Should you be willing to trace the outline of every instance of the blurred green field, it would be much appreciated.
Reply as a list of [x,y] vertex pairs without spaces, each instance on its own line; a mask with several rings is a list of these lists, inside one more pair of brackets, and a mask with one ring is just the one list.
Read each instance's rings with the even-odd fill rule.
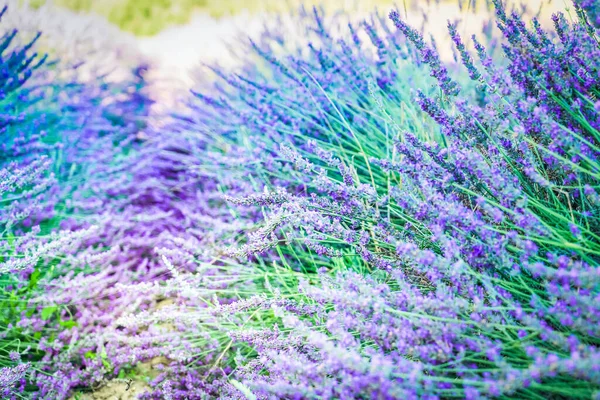
[[[402,0],[305,0],[54,0],[53,3],[76,11],[94,12],[104,16],[110,21],[124,30],[139,36],[154,35],[169,26],[183,24],[189,20],[194,12],[204,12],[216,18],[246,11],[251,12],[273,12],[289,10],[296,8],[301,4],[309,6],[316,4],[321,4],[330,9],[370,9],[376,5],[387,6],[397,3],[402,4]],[[38,6],[46,2],[46,0],[30,0],[30,4]],[[406,0],[407,4],[411,0]]]

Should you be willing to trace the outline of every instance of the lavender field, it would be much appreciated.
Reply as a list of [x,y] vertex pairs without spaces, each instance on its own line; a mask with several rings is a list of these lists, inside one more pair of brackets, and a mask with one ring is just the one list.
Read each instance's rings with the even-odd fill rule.
[[37,8],[19,0],[1,2],[0,6],[0,399],[248,399],[600,399],[600,1],[574,0],[550,12],[496,0],[460,1],[455,16],[407,2],[363,14],[309,6],[267,17],[233,36],[226,57],[209,57],[180,83],[164,79],[167,68],[139,50],[141,41],[95,15],[79,14],[49,4]]

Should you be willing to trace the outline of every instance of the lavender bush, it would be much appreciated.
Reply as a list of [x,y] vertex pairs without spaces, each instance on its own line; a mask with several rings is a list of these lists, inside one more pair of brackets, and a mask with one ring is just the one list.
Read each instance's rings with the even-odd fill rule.
[[[263,285],[263,294],[218,310],[223,326],[235,324],[217,361],[225,362],[210,389],[227,398],[439,398],[444,397],[591,398],[599,394],[598,305],[598,66],[598,38],[589,9],[574,3],[576,18],[571,24],[563,14],[553,16],[554,32],[544,30],[535,18],[529,26],[517,12],[510,12],[497,0],[495,22],[502,36],[500,58],[485,48],[494,40],[472,38],[475,54],[469,54],[454,21],[449,22],[449,34],[465,70],[440,62],[435,45],[393,12],[389,14],[391,25],[380,16],[361,24],[372,45],[364,45],[352,25],[347,39],[334,39],[317,13],[307,48],[293,55],[276,56],[285,39],[277,32],[268,32],[251,48],[263,63],[248,63],[240,74],[222,74],[212,93],[196,93],[195,114],[181,119],[180,137],[185,138],[185,154],[201,153],[207,164],[189,164],[187,168],[222,173],[221,187],[231,186],[234,196],[224,197],[245,212],[256,210],[266,215],[266,223],[249,234],[247,241],[226,251],[228,255],[249,258],[260,272],[252,285]],[[167,380],[167,372],[161,377],[172,398],[201,398],[183,378]],[[199,363],[197,369],[209,377],[219,363]],[[212,321],[216,312],[201,311],[195,321]],[[253,185],[264,193],[241,196]],[[215,307],[228,298],[207,302]],[[195,326],[180,316],[181,325]],[[196,298],[206,297],[201,287]]]

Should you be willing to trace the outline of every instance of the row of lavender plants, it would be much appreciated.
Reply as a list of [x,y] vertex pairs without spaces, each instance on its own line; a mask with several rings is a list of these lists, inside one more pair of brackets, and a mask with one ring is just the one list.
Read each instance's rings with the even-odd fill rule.
[[[594,2],[576,2],[570,15],[556,14],[550,32],[534,19],[530,24],[495,0],[495,24],[487,25],[481,38],[461,38],[459,21],[448,22],[449,36],[454,46],[455,63],[442,63],[435,42],[409,26],[398,11],[350,24],[345,14],[329,20],[317,10],[295,16],[305,42],[290,44],[285,26],[274,22],[256,42],[239,44],[245,58],[238,74],[213,68],[218,81],[195,91],[185,110],[150,128],[142,122],[152,122],[140,67],[118,84],[99,77],[80,83],[50,74],[61,66],[35,61],[29,45],[11,50],[12,32],[5,37],[4,66],[23,81],[2,100],[20,128],[3,131],[3,158],[2,311],[1,388],[6,397],[68,398],[101,386],[107,379],[147,381],[145,398],[166,399],[241,398],[593,398],[600,391],[598,241],[600,119],[597,13]],[[42,121],[53,134],[38,137]]]
[[[0,43],[1,86],[0,99],[0,233],[0,398],[66,398],[74,386],[88,381],[99,370],[76,356],[67,355],[80,347],[76,343],[98,320],[86,325],[81,317],[85,287],[77,287],[81,297],[74,301],[55,301],[57,283],[72,281],[73,275],[94,273],[103,267],[93,259],[94,254],[105,251],[101,236],[103,200],[114,194],[99,186],[102,182],[122,183],[129,174],[123,172],[123,160],[139,146],[138,133],[144,127],[151,102],[145,93],[144,65],[122,56],[119,62],[111,65],[98,61],[98,57],[113,61],[120,49],[110,49],[100,40],[86,36],[98,30],[98,22],[83,19],[77,27],[64,31],[73,15],[44,8],[37,12],[10,0],[1,12],[2,36]],[[99,29],[110,39],[112,33]],[[55,357],[58,352],[64,355],[61,359]],[[41,34],[40,28],[50,30]]]

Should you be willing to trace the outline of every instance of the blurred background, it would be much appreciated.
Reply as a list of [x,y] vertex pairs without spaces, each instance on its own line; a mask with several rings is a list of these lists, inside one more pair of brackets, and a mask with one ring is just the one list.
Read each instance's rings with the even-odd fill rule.
[[[115,24],[125,31],[130,32],[138,36],[148,36],[156,34],[170,26],[186,24],[192,20],[194,15],[203,14],[216,19],[220,19],[246,13],[255,14],[282,12],[295,9],[302,5],[306,6],[321,5],[330,10],[343,10],[369,11],[376,7],[390,7],[396,4],[409,7],[409,3],[419,3],[441,2],[437,0],[422,0],[418,1],[410,0],[394,1],[390,0],[263,0],[53,0],[53,4],[76,11],[97,13],[106,17],[111,23]],[[30,5],[37,7],[49,2],[46,0],[31,0]],[[462,0],[465,5],[472,0]],[[452,0],[444,2],[458,2]]]
[[[201,64],[218,64],[224,67],[231,67],[235,59],[231,54],[237,40],[243,40],[247,37],[258,39],[265,26],[275,20],[274,14],[288,15],[302,6],[308,9],[316,5],[322,7],[330,15],[340,11],[346,12],[351,19],[362,20],[371,12],[376,9],[385,14],[395,7],[413,27],[423,28],[440,42],[438,46],[443,59],[452,60],[451,46],[445,46],[447,20],[460,21],[465,30],[460,34],[467,35],[480,33],[491,11],[490,0],[29,0],[29,5],[35,8],[56,7],[74,12],[73,18],[83,14],[95,14],[115,25],[123,32],[123,36],[130,36],[141,54],[148,58],[153,66],[153,74],[171,88],[177,82],[188,87],[197,79]],[[565,7],[569,0],[504,0],[518,7],[527,7],[531,14],[540,14],[543,25],[550,24],[550,14]],[[293,38],[294,18],[283,18],[290,31],[289,37]]]
[[[97,13],[105,17],[112,23],[118,26],[125,31],[130,32],[138,36],[146,36],[155,35],[169,26],[182,25],[190,22],[195,14],[203,14],[216,19],[233,16],[245,13],[255,14],[281,12],[296,9],[302,5],[309,7],[315,5],[322,6],[330,11],[345,10],[352,10],[362,12],[370,11],[376,7],[393,7],[406,8],[437,3],[451,3],[458,8],[481,8],[486,0],[304,0],[49,0],[29,0],[31,6],[38,7],[51,1],[56,5],[76,11]],[[549,5],[555,4],[564,5],[564,0],[524,0],[523,4],[536,8],[545,3]]]

